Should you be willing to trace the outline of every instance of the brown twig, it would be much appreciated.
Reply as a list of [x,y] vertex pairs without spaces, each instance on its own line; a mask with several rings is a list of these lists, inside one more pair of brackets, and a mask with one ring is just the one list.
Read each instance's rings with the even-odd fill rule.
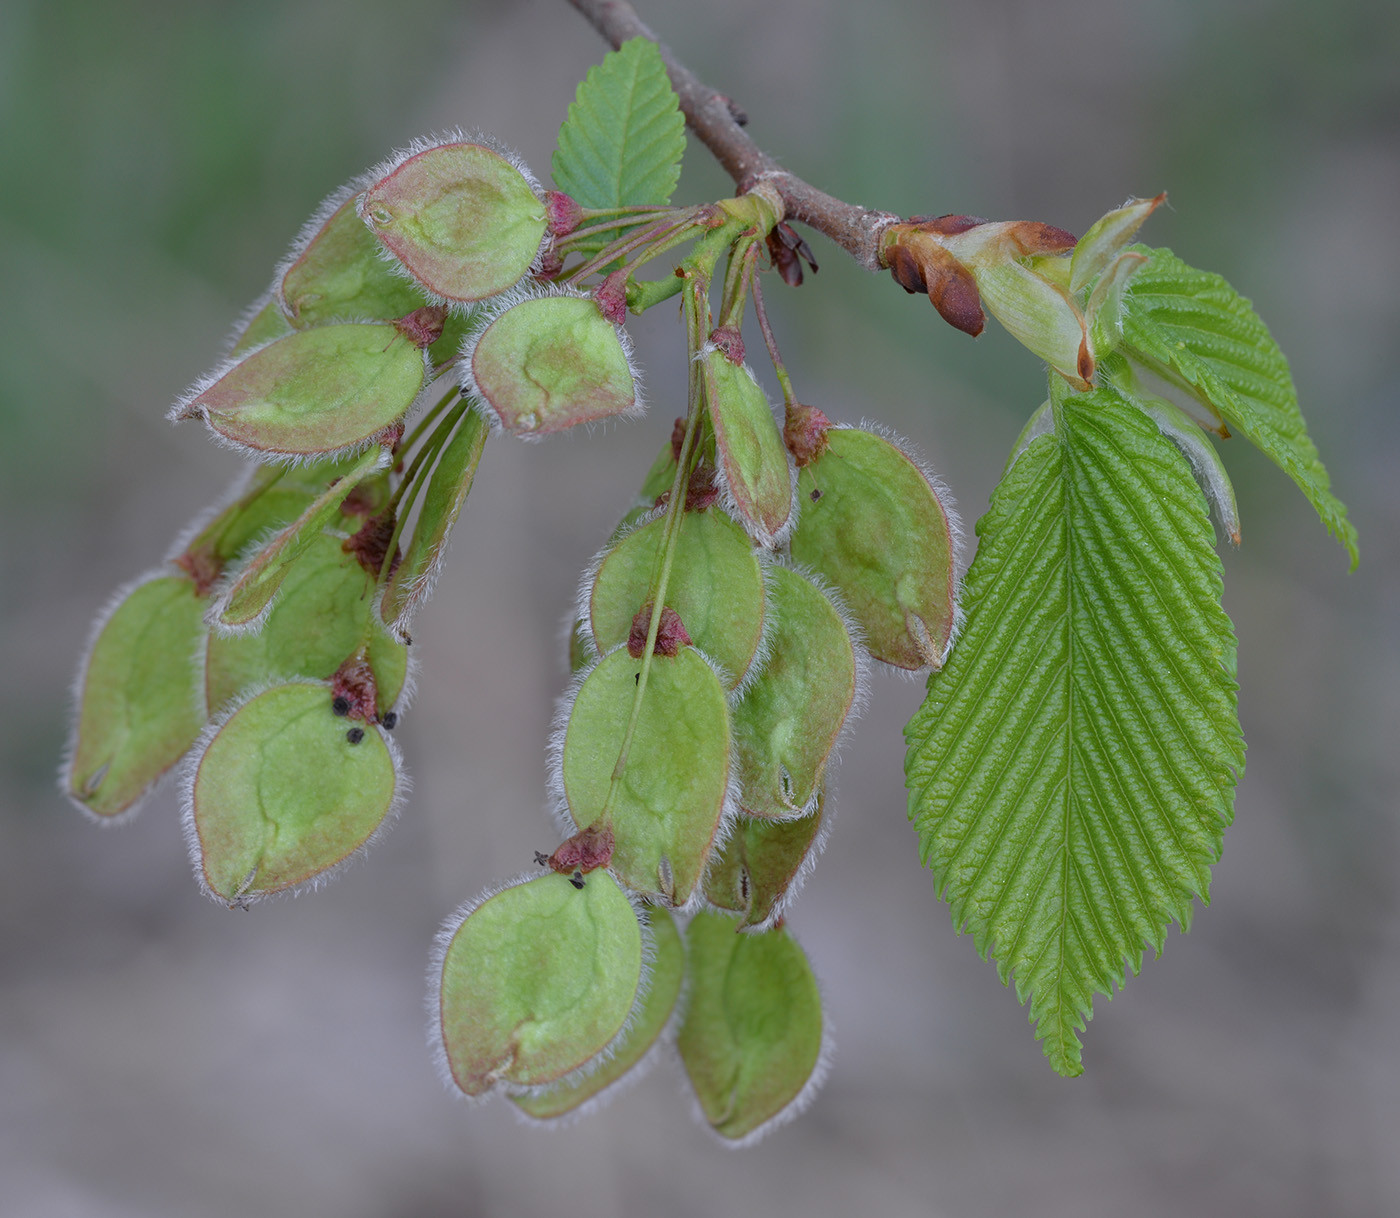
[[804,223],[834,241],[869,271],[882,271],[878,243],[883,230],[901,217],[842,202],[785,170],[743,131],[731,101],[704,84],[661,43],[625,0],[569,0],[614,48],[637,36],[656,42],[688,124],[743,192],[764,181],[776,189],[783,201],[786,219]]

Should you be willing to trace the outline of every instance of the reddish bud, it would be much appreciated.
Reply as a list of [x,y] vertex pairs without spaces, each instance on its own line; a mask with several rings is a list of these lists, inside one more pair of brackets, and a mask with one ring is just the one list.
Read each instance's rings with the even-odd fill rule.
[[448,313],[446,306],[438,305],[429,305],[415,310],[393,322],[394,328],[418,348],[427,349],[441,337]]
[[683,415],[675,420],[671,437],[672,459],[677,462],[679,461],[687,428],[687,420]]
[[[367,572],[377,577],[383,566],[394,531],[396,522],[394,514],[391,512],[368,518],[358,531],[342,543],[343,552],[354,555]],[[395,546],[395,553],[390,565],[390,575],[397,567],[401,557]]]
[[822,454],[828,446],[827,433],[831,427],[829,419],[819,408],[801,405],[787,407],[783,432],[784,441],[798,468],[803,468]]
[[973,216],[949,214],[937,217],[912,217],[910,223],[917,224],[921,231],[947,236],[955,235],[989,222],[986,218]]
[[546,217],[549,230],[557,238],[573,232],[582,220],[583,209],[579,203],[566,193],[558,191],[546,191],[545,196]]
[[551,247],[539,256],[539,267],[534,276],[538,281],[553,281],[563,270],[563,258],[556,250]]
[[212,545],[207,543],[192,548],[174,559],[175,565],[185,572],[194,583],[196,596],[203,598],[209,594],[222,573],[223,564],[216,554]]
[[692,470],[687,485],[684,509],[689,512],[703,511],[713,506],[720,496],[720,490],[713,465],[702,463]]
[[[669,658],[676,656],[682,647],[691,645],[692,641],[678,613],[666,605],[662,611],[653,653]],[[627,642],[628,653],[635,659],[639,659],[644,655],[653,607],[649,601],[634,617]]]
[[609,827],[591,826],[580,831],[560,845],[547,861],[547,865],[555,872],[568,876],[578,873],[586,874],[609,864],[614,850],[615,842],[613,830]]
[[766,243],[773,266],[785,283],[792,287],[800,286],[804,277],[801,263],[805,260],[815,274],[819,269],[813,258],[809,245],[787,223],[779,223],[767,236]]
[[340,706],[345,706],[344,716],[368,723],[378,722],[377,689],[372,669],[364,653],[358,653],[344,661],[331,678],[332,705],[336,714],[341,716]]
[[627,313],[626,294],[626,281],[629,274],[624,267],[609,274],[593,292],[593,296],[604,317],[615,325],[620,325],[625,322]]
[[745,346],[739,329],[731,324],[714,329],[710,336],[710,343],[721,352],[731,364],[738,365],[743,363],[745,355]]

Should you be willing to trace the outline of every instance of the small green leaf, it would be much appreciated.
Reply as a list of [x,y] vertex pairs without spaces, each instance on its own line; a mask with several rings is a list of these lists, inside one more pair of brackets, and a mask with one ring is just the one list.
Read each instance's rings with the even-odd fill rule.
[[636,37],[610,53],[582,80],[560,131],[552,163],[555,184],[584,207],[598,209],[641,204],[667,205],[677,184],[685,145],[684,119],[655,43]]
[[365,445],[405,415],[424,385],[427,369],[424,354],[389,324],[334,324],[294,333],[263,346],[209,382],[202,383],[171,412],[172,419],[202,418],[217,435],[256,454],[315,456]]
[[1144,945],[1160,951],[1171,920],[1188,927],[1194,897],[1208,898],[1209,866],[1218,859],[1244,752],[1236,711],[1232,629],[1221,605],[1221,572],[1206,504],[1187,464],[1150,418],[1107,388],[1057,401],[1054,434],[1034,438],[1006,473],[978,530],[981,544],[965,584],[966,624],[945,668],[930,677],[926,701],[906,729],[909,809],[928,865],[959,929],[972,932],[978,952],[995,956],[1003,982],[1013,977],[1053,1067],[1067,1076],[1082,1072],[1079,1038],[1096,992],[1109,994],[1140,968]]
[[407,646],[387,632],[372,611],[374,579],[353,555],[345,552],[338,536],[314,533],[290,570],[261,630],[257,634],[211,635],[205,649],[205,697],[210,713],[215,713],[245,692],[274,678],[285,679],[296,677],[330,680],[344,660],[368,640],[367,653],[375,680],[381,714],[394,706],[407,679]]
[[812,810],[827,764],[853,703],[857,685],[856,656],[845,623],[828,598],[806,578],[777,565],[770,570],[773,626],[768,640],[768,660],[733,712],[741,809],[750,816],[786,818]]
[[719,472],[738,519],[759,543],[770,548],[782,542],[794,517],[793,467],[766,395],[746,365],[733,363],[722,349],[712,346],[702,354],[707,406],[714,434]]
[[[724,671],[726,687],[733,689],[743,681],[757,655],[766,623],[763,572],[743,530],[716,508],[683,514],[665,603],[679,614],[692,642]],[[659,517],[627,534],[603,559],[592,586],[589,601],[591,627],[598,651],[605,652],[627,641],[636,615],[650,599],[653,576],[659,557],[666,521]]]
[[519,1108],[534,1119],[548,1121],[572,1112],[588,1101],[598,1100],[624,1076],[635,1077],[653,1047],[658,1044],[677,1006],[684,975],[684,947],[671,915],[660,906],[649,906],[646,912],[654,950],[647,992],[630,1025],[615,1044],[606,1060],[579,1080],[550,1087],[537,1093],[510,1097]]
[[335,321],[390,320],[400,318],[429,303],[423,291],[399,273],[382,257],[378,243],[356,211],[358,193],[353,186],[332,196],[312,223],[322,220],[303,240],[283,274],[279,286],[283,308],[292,325],[299,329]]
[[905,453],[885,438],[859,429],[840,427],[826,432],[827,450],[800,471],[798,486],[803,511],[791,540],[791,557],[831,583],[864,633],[866,646],[875,658],[905,669],[939,666],[956,620],[952,528],[938,489]]
[[472,142],[445,142],[426,147],[416,145],[386,168],[359,200],[359,214],[382,243],[428,291],[447,301],[473,302],[495,295],[516,284],[529,271],[546,231],[545,205],[522,170],[495,150]]
[[722,1138],[743,1143],[755,1141],[784,1118],[795,1116],[820,1082],[819,1068],[824,1032],[819,990],[801,947],[781,928],[739,935],[734,918],[702,911],[691,922],[686,932],[687,966],[691,992],[676,1044],[706,1120]]
[[560,755],[560,785],[570,813],[579,829],[601,823],[614,829],[616,843],[610,866],[619,880],[632,890],[675,906],[684,906],[699,885],[725,810],[730,766],[730,722],[725,693],[713,671],[693,647],[683,647],[675,657],[652,656],[644,695],[622,773],[613,780],[632,717],[642,662],[631,657],[625,647],[605,655],[584,680],[570,710]]
[[489,430],[487,419],[477,411],[467,411],[444,449],[425,491],[418,518],[403,558],[388,582],[381,603],[382,620],[392,625],[405,623],[428,596],[441,568],[452,532],[473,483]]
[[597,1057],[623,1030],[642,983],[642,935],[636,912],[609,873],[595,870],[577,890],[567,877],[551,873],[507,887],[455,916],[439,935],[438,1003],[444,1062],[455,1084],[468,1096],[480,1096],[500,1086],[533,1087],[554,1083]]
[[743,915],[742,927],[764,927],[780,917],[790,903],[820,849],[825,825],[824,794],[818,791],[815,809],[803,817],[781,821],[740,816],[720,852],[713,858],[705,877],[704,892],[707,902],[718,908]]
[[364,479],[389,463],[389,454],[377,446],[360,455],[292,520],[253,554],[216,600],[211,610],[214,627],[233,632],[256,628],[297,558],[323,528],[338,519],[343,501]]
[[592,297],[552,294],[523,299],[502,310],[468,341],[462,363],[463,389],[489,407],[500,426],[516,435],[535,437],[615,416],[638,412],[640,404],[622,329],[605,319]]
[[196,871],[210,895],[229,904],[243,903],[320,878],[365,846],[392,811],[398,789],[397,763],[384,735],[375,727],[346,729],[346,720],[333,714],[331,688],[322,682],[275,685],[245,702],[210,737],[191,767],[186,807],[187,837]]
[[1242,433],[1295,481],[1329,530],[1350,553],[1353,570],[1359,560],[1356,530],[1347,518],[1345,506],[1330,492],[1330,479],[1305,426],[1287,361],[1251,304],[1219,276],[1191,268],[1166,249],[1135,246],[1134,251],[1148,255],[1148,263],[1131,278],[1122,325],[1126,353],[1166,382],[1165,392],[1202,399],[1232,427]]
[[207,604],[189,578],[163,575],[144,579],[128,590],[100,617],[94,641],[79,676],[77,717],[64,774],[64,790],[81,808],[99,817],[112,817],[134,809],[153,784],[191,747],[204,725],[198,678],[193,662],[203,630],[203,617]]

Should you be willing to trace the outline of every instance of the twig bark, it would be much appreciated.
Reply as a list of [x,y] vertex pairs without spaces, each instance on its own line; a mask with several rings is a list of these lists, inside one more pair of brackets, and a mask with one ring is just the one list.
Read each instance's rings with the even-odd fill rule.
[[614,48],[637,35],[656,42],[689,126],[731,176],[740,191],[751,189],[761,181],[775,188],[784,202],[786,220],[802,222],[836,242],[867,270],[880,271],[879,238],[885,228],[901,217],[843,202],[785,170],[743,131],[731,101],[704,84],[661,43],[625,0],[569,0]]

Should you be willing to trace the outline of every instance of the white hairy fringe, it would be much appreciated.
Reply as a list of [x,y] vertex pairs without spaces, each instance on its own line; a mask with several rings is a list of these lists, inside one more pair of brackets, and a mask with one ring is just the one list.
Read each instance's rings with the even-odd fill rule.
[[469,916],[495,896],[550,873],[522,872],[501,883],[490,885],[476,896],[461,904],[444,921],[435,935],[430,952],[425,999],[426,1035],[435,1070],[445,1089],[469,1105],[478,1106],[496,1095],[540,1095],[556,1088],[570,1086],[586,1078],[616,1054],[637,1019],[651,984],[655,947],[649,923],[643,915],[640,899],[613,876],[615,882],[637,915],[641,933],[641,960],[639,978],[632,1004],[619,1030],[600,1051],[575,1068],[548,1084],[536,1086],[514,1085],[500,1079],[480,1095],[470,1096],[458,1086],[451,1070],[443,1034],[441,1014],[441,988],[446,956],[456,935]]
[[[107,597],[89,628],[74,675],[69,685],[69,727],[57,776],[59,792],[91,822],[104,826],[125,824],[135,817],[168,774],[174,771],[188,754],[188,750],[148,783],[123,811],[109,815],[100,815],[74,795],[75,777],[73,770],[77,752],[84,686],[93,654],[104,630],[126,599],[141,586],[160,578],[189,578],[183,571],[168,564],[144,572],[121,585]],[[206,715],[202,697],[196,697],[193,706],[202,720]]]
[[225,338],[222,345],[221,358],[225,360],[232,358],[233,349],[243,337],[251,324],[269,303],[277,300],[280,311],[285,319],[285,311],[282,307],[279,290],[282,276],[282,268],[280,263],[273,280],[267,289],[249,305],[245,307],[234,326]]
[[[794,461],[784,445],[784,452],[790,480],[790,503],[788,517],[776,531],[771,532],[756,521],[747,521],[730,489],[722,457],[716,462],[715,475],[722,505],[727,513],[760,545],[770,550],[778,548],[786,543],[796,525],[799,513],[797,489],[798,471]],[[771,416],[774,408],[747,362],[740,365],[764,398]],[[707,341],[693,359],[701,362],[712,352],[721,351],[714,343]]]
[[[355,455],[383,442],[392,434],[398,422],[406,420],[436,383],[428,350],[419,350],[424,370],[423,384],[402,415],[389,424],[360,439],[335,448],[309,453],[300,453],[261,448],[233,439],[214,428],[206,408],[193,405],[201,396],[246,361],[287,336],[283,335],[253,348],[234,359],[224,359],[209,372],[199,378],[179,397],[166,414],[168,421],[175,423],[197,418],[203,422],[217,444],[263,464],[278,464],[292,469],[328,460]],[[346,322],[334,323],[339,325],[388,324],[384,322]]]
[[[559,432],[521,433],[511,431],[504,423],[475,378],[473,366],[475,351],[491,326],[514,307],[536,300],[557,297],[573,299],[591,299],[591,295],[568,284],[547,283],[523,279],[516,285],[480,304],[459,349],[457,374],[463,393],[490,418],[493,435],[509,434],[529,442],[540,442]],[[636,359],[633,341],[625,326],[615,323],[613,330],[619,343],[633,386],[633,402],[629,407],[610,416],[583,424],[590,435],[595,428],[612,422],[642,417],[647,409],[641,368]]]
[[[397,170],[412,157],[439,147],[461,143],[479,145],[501,157],[520,173],[535,196],[543,201],[544,191],[538,179],[519,155],[495,138],[479,131],[453,128],[446,131],[415,138],[406,146],[396,150],[363,175],[362,193]],[[480,301],[462,301],[442,296],[427,287],[380,241],[379,255],[396,275],[417,287],[431,303],[445,306],[459,315],[469,312]],[[537,274],[543,267],[544,257],[554,239],[546,226],[539,245],[523,278]],[[373,227],[364,213],[363,196],[357,203],[357,213],[373,233]]]
[[[288,685],[308,685],[325,689],[329,700],[331,687],[328,681],[295,677],[291,678],[272,678],[254,685],[228,704],[220,714],[212,718],[185,757],[180,780],[182,831],[192,870],[201,892],[217,904],[231,908],[231,903],[210,888],[204,873],[202,846],[195,821],[194,792],[203,757],[219,732],[245,706],[270,689]],[[249,906],[271,897],[294,896],[318,890],[369,852],[382,838],[396,820],[411,789],[411,781],[405,770],[401,752],[389,733],[377,724],[367,724],[365,730],[376,730],[388,750],[395,777],[394,789],[389,806],[380,822],[364,842],[340,861],[299,883],[269,892],[250,891],[239,898]]]
[[[689,986],[689,979],[683,968],[680,985],[670,1012],[647,1050],[629,1067],[613,1081],[573,1108],[554,1117],[538,1117],[516,1106],[515,1116],[521,1123],[537,1128],[560,1129],[569,1127],[602,1109],[634,1086],[670,1053],[674,1045]],[[548,1094],[563,1083],[556,1083],[540,1089],[541,1094]],[[644,905],[647,914],[646,925],[650,928],[650,908]],[[612,1056],[621,1050],[620,1042]],[[683,938],[680,949],[684,952]]]
[[[884,438],[913,464],[935,493],[946,519],[949,532],[953,565],[953,617],[948,640],[939,658],[940,667],[945,664],[960,634],[964,619],[961,597],[962,582],[971,561],[965,530],[951,489],[922,457],[912,443],[880,422],[862,418],[858,428]],[[927,676],[924,669],[907,670],[886,663],[885,667],[904,680],[923,680]],[[846,424],[835,424],[837,428],[846,429]]]
[[835,1049],[834,1030],[830,1019],[823,985],[805,951],[793,936],[788,932],[793,941],[803,953],[816,985],[822,1024],[822,1037],[816,1061],[805,1083],[794,1098],[780,1111],[739,1140],[726,1138],[713,1128],[705,1114],[682,1062],[682,1070],[690,1096],[692,1116],[714,1141],[728,1149],[738,1150],[750,1147],[802,1114],[814,1099],[829,1074]]
[[238,501],[247,491],[259,467],[259,462],[248,461],[222,494],[205,507],[199,510],[178,532],[163,557],[164,563],[172,563],[186,552],[193,541],[218,515]]

